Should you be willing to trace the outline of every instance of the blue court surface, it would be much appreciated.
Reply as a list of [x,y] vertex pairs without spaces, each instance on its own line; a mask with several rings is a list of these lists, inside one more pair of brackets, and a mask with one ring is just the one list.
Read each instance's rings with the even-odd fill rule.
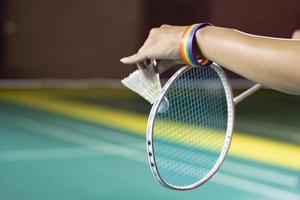
[[181,192],[167,189],[158,184],[153,177],[149,168],[146,155],[145,140],[145,129],[150,106],[139,97],[120,89],[100,89],[64,90],[60,89],[36,90],[10,90],[0,89],[0,199],[11,200],[25,199],[30,200],[37,200],[114,199],[184,200],[191,199],[213,200],[217,199],[260,200],[300,200],[300,102],[299,98],[268,91],[261,91],[237,107],[237,115],[236,130],[229,155],[218,173],[206,184],[194,190]]

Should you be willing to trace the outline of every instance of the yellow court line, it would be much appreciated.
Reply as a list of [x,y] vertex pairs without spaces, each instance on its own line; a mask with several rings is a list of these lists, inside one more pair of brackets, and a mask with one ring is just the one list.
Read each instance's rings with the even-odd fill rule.
[[[43,94],[37,92],[23,91],[6,91],[0,93],[0,98],[6,100],[20,104],[26,105],[47,111],[56,113],[86,121],[103,124],[111,127],[120,129],[138,134],[144,134],[146,129],[147,117],[144,115],[101,106],[96,106],[79,103],[68,102]],[[230,149],[230,154],[236,156],[274,165],[287,168],[299,170],[300,168],[300,148],[299,146],[277,141],[272,141],[241,133],[235,132]]]

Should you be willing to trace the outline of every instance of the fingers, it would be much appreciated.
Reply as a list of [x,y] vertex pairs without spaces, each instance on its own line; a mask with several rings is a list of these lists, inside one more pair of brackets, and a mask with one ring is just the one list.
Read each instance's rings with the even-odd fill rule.
[[144,44],[139,50],[137,53],[131,56],[125,57],[119,60],[123,63],[126,64],[137,64],[135,63],[146,61],[147,57],[146,55],[146,51],[143,49],[147,48],[144,46],[147,46],[147,39]]
[[148,65],[149,66],[151,64],[151,60],[144,60],[146,61],[136,63],[139,69],[146,69]]
[[[151,45],[152,40],[151,38],[157,33],[159,28],[152,28],[150,31],[148,38],[145,42],[144,44],[137,53],[131,56],[123,58],[120,61],[125,64],[129,64],[142,63],[142,62],[147,60],[146,51]],[[160,27],[166,27],[170,25],[168,25],[163,25]]]
[[159,27],[163,28],[170,27],[170,25],[166,24],[164,24]]
[[141,63],[150,59],[177,59],[180,57],[179,44],[180,37],[183,27],[177,27],[164,24],[159,28],[152,28],[149,33],[148,37],[143,45],[136,54],[123,58],[120,61],[125,64],[132,64]]
[[157,62],[157,66],[155,68],[156,72],[160,74],[161,73],[162,73],[175,66],[179,64],[174,60],[160,60],[158,61]]
[[120,61],[125,64],[133,64],[144,61],[148,58],[147,57],[140,53],[137,53],[131,56],[122,58]]

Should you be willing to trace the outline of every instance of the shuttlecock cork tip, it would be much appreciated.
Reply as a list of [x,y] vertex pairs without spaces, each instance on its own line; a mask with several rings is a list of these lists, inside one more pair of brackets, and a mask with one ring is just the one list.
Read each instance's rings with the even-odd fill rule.
[[158,113],[162,114],[166,113],[169,109],[170,104],[167,98],[165,97],[164,97],[160,104],[158,108]]

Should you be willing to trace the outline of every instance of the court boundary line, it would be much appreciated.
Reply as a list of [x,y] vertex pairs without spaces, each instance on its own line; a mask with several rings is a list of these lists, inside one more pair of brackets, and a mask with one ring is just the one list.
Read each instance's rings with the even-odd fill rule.
[[[31,123],[32,127],[32,123],[39,127],[40,125],[43,129],[51,127],[51,129],[62,130],[58,133],[54,134],[41,133],[47,136],[53,137],[60,140],[70,142],[74,144],[82,145],[89,148],[89,143],[91,142],[97,146],[92,146],[94,150],[98,150],[105,153],[112,155],[118,156],[130,160],[139,161],[137,162],[145,164],[147,163],[145,155],[141,156],[142,152],[131,148],[126,147],[122,145],[115,145],[111,143],[104,141],[100,140],[100,139],[88,136],[84,136],[68,129],[60,127],[50,124],[27,118],[1,112],[2,114],[0,118],[4,115],[7,117],[18,118],[24,121],[31,122],[29,123],[23,123],[23,127]],[[276,199],[279,199],[276,197],[288,196],[292,200],[300,198],[300,195],[295,193],[286,191],[276,188],[259,183],[257,183],[230,175],[226,175],[220,171],[218,174],[223,174],[228,177],[234,180],[242,180],[251,185],[255,186],[250,191],[251,192]],[[275,196],[268,194],[269,195],[263,194],[259,191],[257,192],[255,188],[260,188],[261,186],[265,186],[265,188],[271,188],[274,192]],[[231,185],[227,185],[225,182],[221,182],[227,186],[236,188],[241,189],[239,184],[233,186],[230,180]],[[116,150],[121,148],[121,152]],[[29,130],[35,130],[34,128]],[[138,154],[141,157],[137,157]],[[249,191],[249,189],[249,188],[245,190]],[[214,178],[212,180],[214,183]],[[95,140],[97,141],[95,144]]]
[[92,150],[88,148],[80,146],[80,147],[76,146],[78,147],[66,147],[44,148],[35,148],[31,149],[13,150],[4,150],[0,151],[0,162],[7,162],[28,161],[41,160],[58,159],[77,158],[92,157],[97,156],[102,156],[105,154],[102,154],[98,151]]
[[[144,131],[146,128],[146,124],[147,118],[143,115],[138,114],[101,106],[94,106],[71,102],[64,102],[51,96],[43,95],[32,92],[32,93],[23,91],[18,93],[12,91],[3,94],[0,98],[4,100],[8,100],[15,103],[29,106],[49,112],[59,114],[77,119],[83,120],[98,124],[104,124],[116,128],[129,131],[134,133],[137,135],[144,135]],[[257,137],[234,132],[233,141],[228,154],[240,157],[244,157],[248,159],[273,165],[299,170],[300,168],[300,160],[295,160],[295,157],[299,155],[300,149],[298,146],[276,141],[271,141]],[[259,154],[253,152],[264,152]]]

